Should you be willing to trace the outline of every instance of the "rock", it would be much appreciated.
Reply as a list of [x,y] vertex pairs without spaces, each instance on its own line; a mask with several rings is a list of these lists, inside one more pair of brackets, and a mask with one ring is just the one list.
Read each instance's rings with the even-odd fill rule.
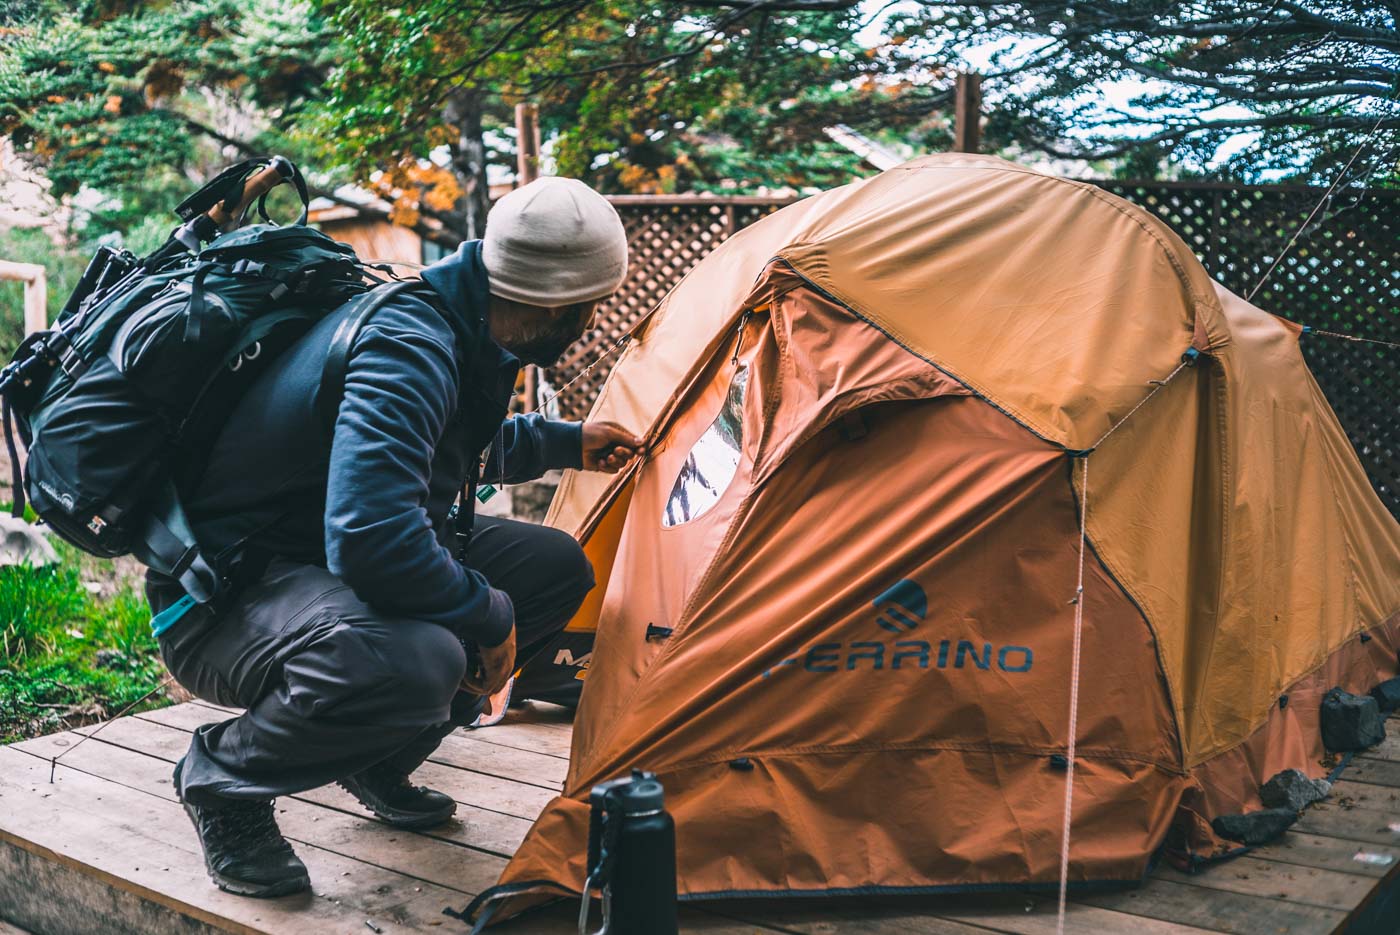
[[1323,742],[1327,749],[1341,752],[1365,749],[1380,743],[1385,737],[1385,728],[1379,705],[1374,697],[1355,695],[1344,691],[1339,687],[1335,687],[1326,693],[1321,705],[1321,729]]
[[1377,702],[1382,712],[1388,713],[1400,708],[1400,677],[1384,681],[1372,689],[1370,693]]
[[537,523],[542,522],[548,511],[562,475],[560,472],[552,472],[537,480],[517,485],[511,488],[513,511],[514,518]]
[[1261,787],[1260,793],[1263,804],[1269,808],[1287,808],[1297,813],[1313,802],[1323,799],[1330,792],[1331,783],[1325,780],[1312,780],[1298,769],[1289,769],[1276,774]]
[[119,650],[109,649],[100,649],[95,655],[95,663],[98,668],[111,669],[123,667],[128,663],[128,656]]
[[58,562],[58,556],[44,531],[23,520],[7,515],[0,515],[0,565],[28,565],[32,567],[46,566]]
[[1287,808],[1271,808],[1265,810],[1241,814],[1220,816],[1212,820],[1211,825],[1216,834],[1223,838],[1251,846],[1264,844],[1283,834],[1298,818],[1297,812]]

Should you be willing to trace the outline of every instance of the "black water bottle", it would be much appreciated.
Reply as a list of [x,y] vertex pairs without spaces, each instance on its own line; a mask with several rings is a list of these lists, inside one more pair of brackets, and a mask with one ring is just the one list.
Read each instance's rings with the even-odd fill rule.
[[664,789],[654,774],[635,769],[629,777],[594,786],[590,796],[591,812],[588,861],[590,876],[604,891],[604,931],[609,935],[678,935],[674,821],[664,808]]

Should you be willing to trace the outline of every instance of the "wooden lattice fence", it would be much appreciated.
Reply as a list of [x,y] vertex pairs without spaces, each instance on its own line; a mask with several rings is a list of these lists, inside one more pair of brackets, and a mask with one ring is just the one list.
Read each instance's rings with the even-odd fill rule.
[[[1400,190],[1335,195],[1254,297],[1255,304],[1313,328],[1400,343]],[[591,406],[613,360],[597,360],[697,262],[734,232],[791,202],[775,199],[620,196],[612,199],[624,219],[632,251],[628,280],[598,316],[598,325],[546,378],[556,388],[578,379],[557,397],[560,416],[581,419]],[[1096,184],[1161,216],[1197,253],[1209,273],[1241,296],[1250,292],[1321,197],[1321,189],[1296,186],[1237,186],[1210,183],[1104,182]],[[1351,438],[1376,489],[1394,514],[1400,517],[1400,353],[1382,345],[1309,335],[1303,342],[1306,358]]]

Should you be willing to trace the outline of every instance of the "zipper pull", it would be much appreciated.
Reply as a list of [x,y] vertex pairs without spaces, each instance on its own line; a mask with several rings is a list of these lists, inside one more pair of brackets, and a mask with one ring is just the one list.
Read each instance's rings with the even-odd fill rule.
[[752,315],[752,310],[747,309],[743,312],[738,326],[735,345],[731,361],[732,364],[737,366],[742,346],[744,331]]

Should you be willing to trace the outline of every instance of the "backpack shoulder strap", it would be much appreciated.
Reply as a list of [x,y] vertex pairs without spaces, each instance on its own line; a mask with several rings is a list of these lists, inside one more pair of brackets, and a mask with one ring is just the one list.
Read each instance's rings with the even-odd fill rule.
[[370,318],[391,299],[421,286],[419,281],[407,280],[372,289],[372,297],[363,302],[343,317],[332,335],[317,393],[316,406],[323,425],[333,426],[344,394],[344,386],[350,357],[355,340]]

